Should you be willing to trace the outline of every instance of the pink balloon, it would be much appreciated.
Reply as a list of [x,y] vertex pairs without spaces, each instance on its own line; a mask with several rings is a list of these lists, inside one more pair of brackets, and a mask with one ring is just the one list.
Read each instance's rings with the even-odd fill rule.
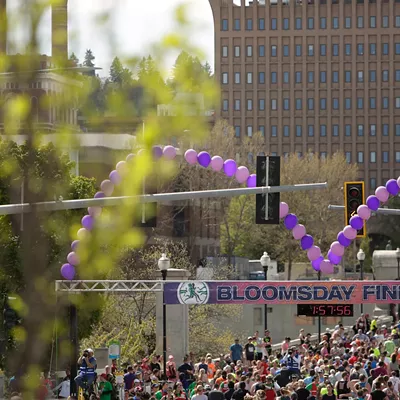
[[375,190],[375,194],[378,199],[383,203],[385,203],[389,198],[389,193],[385,187],[384,186],[380,186]]
[[214,156],[213,158],[212,156],[211,162],[210,164],[212,169],[217,172],[222,170],[224,162],[224,160],[219,156]]
[[90,215],[95,218],[96,217],[97,217],[101,214],[102,210],[102,208],[100,207],[96,207],[96,206],[94,207],[88,207],[88,211],[89,215]]
[[397,178],[397,183],[400,189],[400,177]]
[[235,176],[237,180],[239,183],[243,183],[246,182],[250,174],[248,168],[244,166],[240,166],[237,170],[235,174]]
[[80,228],[82,229],[79,229],[77,233],[77,237],[79,240],[83,240],[89,237],[90,236],[90,232],[86,229],[84,228]]
[[127,165],[126,161],[121,161],[116,164],[116,169],[118,173],[122,176],[127,173]]
[[342,257],[344,254],[345,249],[338,241],[334,241],[331,245],[331,249],[332,253],[340,257]]
[[174,146],[167,145],[169,146],[165,146],[163,150],[163,154],[165,158],[171,160],[175,158],[176,156],[176,150]]
[[128,163],[132,162],[135,156],[134,154],[130,153],[126,158],[126,160]]
[[74,266],[80,265],[79,264],[79,259],[76,253],[75,252],[71,252],[67,255],[67,259],[68,263]]
[[357,230],[356,230],[349,225],[348,225],[343,229],[343,233],[344,235],[347,239],[354,240],[356,238],[357,234]]
[[368,220],[371,216],[371,211],[368,207],[367,205],[360,205],[357,210],[357,212],[358,216],[364,220]]
[[329,260],[323,260],[320,265],[320,269],[321,273],[326,274],[333,274],[334,270],[334,266],[331,264]]
[[298,224],[293,228],[292,233],[295,240],[299,240],[303,237],[304,237],[306,233],[306,229],[304,225],[300,224]]
[[286,216],[289,212],[289,207],[287,203],[283,202],[280,203],[279,217],[282,219],[286,217]]
[[139,156],[141,156],[145,154],[146,150],[144,149],[140,149],[137,154]]
[[307,252],[307,256],[310,261],[313,261],[318,259],[321,255],[321,251],[319,247],[317,246],[312,246]]
[[189,164],[197,164],[197,152],[195,150],[191,149],[190,149],[186,151],[184,156],[186,160]]
[[108,179],[105,179],[102,183],[101,181],[100,187],[101,191],[107,196],[111,196],[114,190],[114,186],[112,182]]

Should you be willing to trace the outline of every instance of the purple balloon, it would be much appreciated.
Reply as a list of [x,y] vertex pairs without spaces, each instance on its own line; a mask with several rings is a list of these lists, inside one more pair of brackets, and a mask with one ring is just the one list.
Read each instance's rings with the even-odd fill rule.
[[340,244],[345,247],[348,247],[351,243],[352,241],[344,236],[343,231],[342,231],[337,235],[337,239]]
[[62,266],[60,270],[62,277],[67,280],[73,280],[75,276],[75,268],[71,265],[67,263]]
[[77,249],[80,241],[79,240],[74,240],[71,244],[71,248],[73,252],[74,250],[74,253]]
[[328,252],[328,258],[331,263],[335,265],[336,265],[340,264],[342,257],[335,255],[330,249]]
[[314,240],[312,236],[310,235],[306,235],[302,237],[300,243],[301,243],[301,247],[303,250],[307,250],[311,248],[313,246],[314,242]]
[[94,221],[93,217],[89,215],[85,215],[82,219],[81,222],[83,227],[89,231],[93,229]]
[[357,215],[355,215],[350,218],[349,222],[352,228],[356,229],[357,231],[363,228],[364,224],[364,222],[362,218]]
[[115,185],[119,185],[121,183],[122,179],[117,170],[113,170],[109,175],[109,178],[111,182]]
[[153,157],[156,159],[158,159],[162,157],[163,153],[163,149],[159,146],[153,146],[152,151]]
[[321,255],[320,257],[313,261],[312,262],[311,264],[314,270],[318,272],[319,270],[320,272],[320,267],[321,263],[324,259],[323,255],[322,257]]
[[379,206],[380,206],[380,202],[378,198],[376,196],[372,195],[367,198],[366,204],[370,210],[374,211],[378,210]]
[[94,197],[95,198],[104,198],[106,197],[104,193],[101,191],[100,191],[96,193]]
[[397,195],[399,191],[399,186],[398,188],[397,181],[394,179],[389,179],[391,180],[387,181],[386,186],[387,191],[393,196]]
[[209,153],[205,151],[203,151],[199,153],[197,157],[198,162],[202,167],[207,168],[211,162],[211,157]]
[[237,165],[235,161],[231,159],[229,159],[224,162],[224,166],[223,168],[226,175],[226,176],[231,177],[235,175],[237,169]]
[[292,230],[297,224],[298,223],[298,219],[296,215],[294,214],[289,214],[285,217],[284,222],[285,227],[289,230]]
[[252,174],[248,177],[247,182],[247,187],[251,188],[256,187],[256,174]]

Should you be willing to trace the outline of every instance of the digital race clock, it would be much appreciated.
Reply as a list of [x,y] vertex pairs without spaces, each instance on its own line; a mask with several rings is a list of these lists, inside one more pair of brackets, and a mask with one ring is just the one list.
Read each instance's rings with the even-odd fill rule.
[[312,317],[316,316],[327,317],[350,317],[354,316],[354,309],[353,304],[306,304],[302,305],[297,305],[297,315],[302,316],[308,316]]

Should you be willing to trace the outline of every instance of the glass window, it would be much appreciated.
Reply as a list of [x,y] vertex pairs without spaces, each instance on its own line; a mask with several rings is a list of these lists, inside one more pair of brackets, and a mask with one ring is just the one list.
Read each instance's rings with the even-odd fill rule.
[[249,45],[247,46],[246,47],[246,53],[247,57],[252,57],[252,47],[253,46]]
[[235,137],[240,137],[240,133],[241,129],[240,131],[240,126],[235,126]]
[[327,25],[326,21],[326,17],[320,17],[320,29],[326,29],[326,25]]
[[277,110],[277,99],[271,99],[271,110]]
[[338,56],[339,54],[339,44],[333,44],[332,47],[332,55],[334,56]]
[[260,84],[264,84],[265,82],[265,73],[263,72],[259,72],[259,82]]
[[400,152],[396,152],[395,154],[395,158],[397,163],[400,162]]
[[376,16],[370,16],[370,28],[376,28]]
[[376,126],[375,124],[371,124],[370,127],[370,136],[376,136]]
[[276,57],[277,55],[277,47],[276,45],[272,45],[271,48],[271,57]]
[[290,75],[288,71],[284,71],[283,74],[283,83],[289,83],[290,77]]
[[265,46],[263,45],[259,45],[259,57],[265,57]]
[[258,29],[261,30],[265,30],[265,19],[263,18],[259,18],[258,25]]
[[320,109],[322,110],[326,110],[327,104],[326,106],[327,101],[326,103],[326,98],[320,98]]
[[389,71],[387,70],[382,70],[382,81],[384,82],[388,82],[389,78]]
[[295,102],[296,104],[296,110],[301,110],[302,108],[302,100],[301,98],[297,98]]
[[369,81],[372,82],[376,82],[376,70],[370,70],[369,73]]
[[320,71],[320,83],[326,83],[326,71]]
[[382,100],[382,108],[384,109],[388,109],[389,107],[389,98],[387,97],[383,97]]
[[362,163],[364,162],[363,157],[363,152],[361,151],[360,150],[357,154],[357,161],[358,163]]
[[277,30],[277,18],[271,18],[271,30]]
[[371,177],[370,180],[370,188],[373,190],[377,189],[376,188],[376,178]]
[[382,55],[388,55],[389,53],[389,43],[382,43]]
[[360,136],[364,136],[364,126],[362,124],[358,124],[360,125],[357,125],[357,135]]
[[320,47],[320,56],[326,56],[326,44],[321,44]]
[[351,27],[351,17],[345,17],[345,21],[344,25],[346,29],[350,29]]
[[357,109],[363,109],[363,100],[365,100],[361,97],[358,97],[357,100]]
[[339,72],[337,71],[332,71],[332,82],[337,83],[339,82]]
[[384,28],[388,28],[389,26],[389,17],[387,16],[382,16],[382,27]]
[[312,30],[314,29],[314,19],[313,17],[309,17],[307,20],[307,29]]
[[228,57],[228,46],[222,46],[222,57]]
[[395,16],[395,27],[400,27],[400,16],[396,15],[398,16]]
[[276,84],[277,82],[277,72],[271,72],[271,84]]
[[400,70],[396,69],[398,70],[395,70],[395,79],[396,81],[400,81]]
[[240,57],[240,46],[235,46],[234,49],[234,57]]
[[370,55],[376,55],[376,43],[370,43],[369,47]]
[[253,129],[251,125],[248,125],[247,128],[247,135],[248,137],[252,137]]
[[321,152],[320,155],[320,159],[322,160],[326,160],[327,156],[327,152]]
[[364,26],[364,21],[363,16],[358,16],[357,19],[357,28],[363,28]]
[[252,84],[253,80],[252,79],[252,72],[248,72],[247,75],[247,82],[248,84]]
[[374,97],[370,97],[369,101],[370,109],[376,109],[376,98]]
[[349,83],[350,81],[351,83],[351,71],[345,71],[345,82]]
[[327,134],[327,129],[326,125],[320,125],[320,136],[325,137]]
[[382,154],[382,159],[383,163],[388,163],[389,161],[389,152],[387,151],[383,151]]
[[345,108],[346,110],[350,110],[351,108],[351,98],[345,98]]
[[259,99],[259,110],[263,111],[264,109],[265,111],[265,99]]
[[351,130],[352,132],[351,126],[350,124],[346,124],[345,127],[345,136],[350,137],[351,135]]
[[221,27],[222,31],[228,31],[228,19],[223,19],[222,22]]
[[337,98],[333,98],[332,101],[332,106],[334,110],[338,110],[339,108],[339,99]]
[[222,73],[222,84],[228,84],[228,74],[229,73],[226,72]]
[[308,110],[314,110],[314,99],[312,98],[308,98],[307,102],[308,108]]
[[351,163],[351,152],[345,152],[345,156],[346,160],[347,163]]
[[295,21],[295,29],[297,30],[301,30],[302,28],[302,19],[300,18],[296,18]]
[[346,43],[345,46],[345,55],[350,56],[351,54],[351,45],[350,43]]
[[339,125],[336,124],[332,126],[332,135],[335,136],[339,136]]
[[309,137],[313,137],[314,135],[314,125],[308,125],[308,135]]
[[396,97],[395,100],[395,108],[400,108],[400,97]]
[[235,84],[240,84],[240,72],[235,72],[234,78]]
[[228,111],[229,106],[228,101],[229,100],[225,99],[223,101],[223,107],[222,105],[223,111]]
[[314,45],[310,44],[309,46],[308,44],[308,56],[314,56]]
[[289,30],[289,18],[283,18],[283,30]]
[[388,136],[389,134],[389,125],[387,124],[383,124],[382,127],[382,136]]
[[272,125],[271,128],[271,136],[273,137],[277,137],[277,127],[276,125]]
[[253,20],[250,18],[246,20],[246,30],[250,31],[253,30]]
[[240,99],[236,99],[235,102],[235,111],[240,111],[241,106],[240,101]]
[[289,55],[289,45],[284,45],[283,48],[283,56],[288,57]]
[[260,125],[258,130],[261,134],[262,137],[265,137],[265,127],[264,125]]
[[290,106],[289,108],[289,100],[288,98],[284,98],[283,101],[283,109],[285,110],[289,110]]
[[295,82],[297,83],[301,83],[302,81],[302,72],[300,71],[296,71],[295,74]]
[[283,134],[285,137],[289,137],[290,135],[290,127],[288,125],[284,125],[283,128]]
[[298,57],[302,56],[301,55],[301,45],[296,45],[295,50],[295,55]]
[[296,137],[301,137],[302,135],[302,126],[300,125],[296,125]]
[[247,99],[247,110],[250,111],[253,109],[253,104],[252,99]]
[[240,19],[235,19],[234,22],[234,29],[235,31],[239,31],[240,29]]
[[395,43],[395,54],[398,55],[400,54],[400,43]]
[[357,54],[359,55],[363,55],[364,53],[364,45],[362,43],[358,43],[360,44],[357,44]]
[[333,17],[332,20],[332,28],[335,29],[339,29],[339,18],[337,17]]
[[309,71],[308,74],[308,83],[313,83],[314,81],[314,71]]
[[363,75],[363,71],[358,71],[357,74],[357,81],[359,82],[363,82],[364,80]]
[[395,124],[395,134],[396,136],[400,136],[400,124]]

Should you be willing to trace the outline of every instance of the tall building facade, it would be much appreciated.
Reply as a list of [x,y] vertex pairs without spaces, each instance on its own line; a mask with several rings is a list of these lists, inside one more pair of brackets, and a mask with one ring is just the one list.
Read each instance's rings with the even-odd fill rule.
[[221,106],[217,113],[234,127],[238,140],[259,130],[265,137],[265,148],[260,151],[281,156],[295,152],[300,156],[310,150],[324,157],[341,150],[349,163],[358,163],[361,179],[365,180],[368,193],[391,178],[400,176],[400,0],[253,0],[209,0],[213,11],[215,30],[215,71],[221,86]]

